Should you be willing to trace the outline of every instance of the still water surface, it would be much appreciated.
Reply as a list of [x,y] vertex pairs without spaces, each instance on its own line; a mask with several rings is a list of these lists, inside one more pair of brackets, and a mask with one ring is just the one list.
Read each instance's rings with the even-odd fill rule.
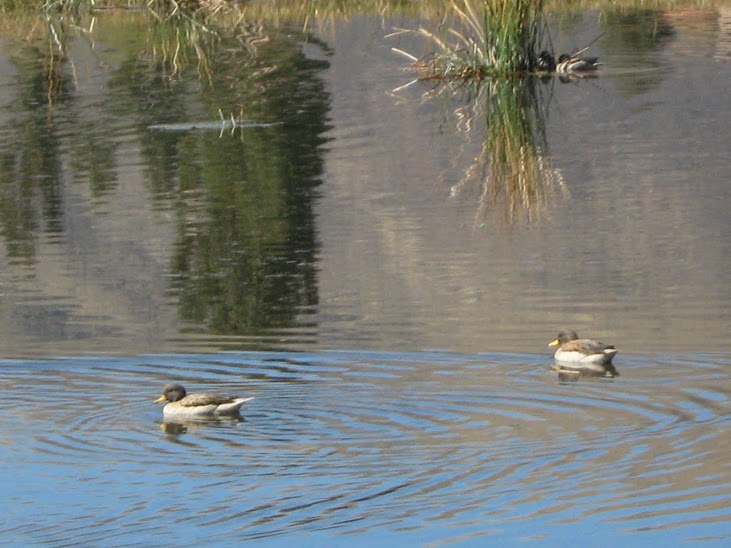
[[[70,41],[67,64],[50,73],[32,46],[5,49],[0,104],[0,148],[3,156],[0,339],[5,357],[265,349],[345,349],[539,352],[562,325],[635,351],[731,350],[728,334],[731,304],[731,239],[729,171],[728,32],[722,12],[698,12],[704,16],[647,12],[610,16],[594,13],[562,20],[554,32],[556,50],[572,50],[606,32],[591,48],[606,63],[599,78],[563,83],[555,79],[424,98],[430,87],[418,83],[395,92],[412,78],[391,46],[418,52],[424,45],[383,35],[394,26],[417,25],[417,21],[358,18],[329,27],[303,45],[290,34],[272,33],[254,54],[226,42],[210,49],[211,83],[202,82],[196,64],[182,70],[125,43],[115,46],[118,34],[147,33],[146,20],[99,18],[96,27],[111,45],[103,48],[80,38]],[[538,180],[522,192],[489,176],[494,132],[517,133],[538,169]],[[246,127],[209,129],[221,116],[244,118]],[[521,173],[521,163],[512,157],[507,171]],[[191,131],[154,129],[190,124]]]
[[[406,38],[383,39],[393,26],[416,26],[418,21],[357,17],[307,35],[248,26],[234,40],[198,46],[208,54],[205,65],[150,53],[170,50],[161,28],[152,38],[139,14],[100,17],[93,33],[71,36],[62,62],[48,63],[46,42],[0,40],[0,342],[4,361],[0,362],[0,540],[8,544],[215,544],[263,539],[273,544],[423,544],[538,541],[560,544],[580,536],[599,543],[731,542],[731,473],[729,448],[731,277],[729,11],[587,13],[552,19],[555,49],[576,50],[606,32],[591,48],[605,64],[599,78],[564,83],[555,79],[428,97],[434,90],[410,80],[392,46],[419,52],[422,46]],[[618,345],[618,378],[562,382],[552,373],[546,344],[564,325]],[[194,391],[215,390],[254,396],[242,421],[183,425],[165,424],[153,400],[172,378]],[[495,131],[518,128],[526,161],[496,165]],[[538,166],[526,187],[496,184],[494,169],[530,176],[526,165]]]

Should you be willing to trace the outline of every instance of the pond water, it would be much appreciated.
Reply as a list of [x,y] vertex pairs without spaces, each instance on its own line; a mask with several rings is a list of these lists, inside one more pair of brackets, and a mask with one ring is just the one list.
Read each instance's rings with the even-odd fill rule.
[[[580,537],[600,544],[694,541],[726,545],[731,539],[731,454],[728,448],[731,375],[731,186],[728,91],[731,87],[731,11],[724,8],[668,11],[589,12],[550,19],[555,51],[575,51],[600,36],[590,49],[604,64],[598,77],[564,82],[556,78],[448,90],[415,82],[394,47],[421,54],[425,46],[410,36],[383,38],[395,27],[417,27],[415,18],[356,17],[326,24],[310,35],[258,25],[240,26],[234,38],[175,45],[176,32],[137,13],[103,14],[88,34],[67,26],[62,57],[35,27],[0,33],[0,484],[0,540],[7,545],[187,545],[258,540],[281,545],[373,544],[565,543]],[[186,424],[167,424],[153,401],[171,379],[195,391],[211,390],[254,396],[241,420]],[[615,379],[558,379],[547,344],[563,326],[617,345]]]
[[[159,544],[206,545],[264,539],[274,545],[367,544],[378,538],[397,544],[538,540],[556,544],[580,537],[603,543],[675,542],[679,539],[728,542],[730,493],[727,440],[730,360],[715,355],[632,357],[623,359],[625,375],[614,380],[560,383],[540,358],[532,354],[379,353],[335,351],[314,353],[273,352],[74,359],[2,362],[0,422],[2,441],[3,524],[0,533],[7,544]],[[177,424],[164,422],[152,400],[171,377],[193,389],[203,387],[254,396],[241,421]]]

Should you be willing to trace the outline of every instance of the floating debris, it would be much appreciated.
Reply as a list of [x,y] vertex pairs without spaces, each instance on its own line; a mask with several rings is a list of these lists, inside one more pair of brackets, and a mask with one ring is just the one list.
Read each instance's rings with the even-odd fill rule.
[[244,120],[230,120],[226,120],[209,122],[205,121],[201,122],[187,122],[164,124],[157,124],[148,126],[148,130],[161,131],[180,132],[198,130],[215,130],[240,129],[265,128],[280,125],[282,122],[268,123],[260,123]]

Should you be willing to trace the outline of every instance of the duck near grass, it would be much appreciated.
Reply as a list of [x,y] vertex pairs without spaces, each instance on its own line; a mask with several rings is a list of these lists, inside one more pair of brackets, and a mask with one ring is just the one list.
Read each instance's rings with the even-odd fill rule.
[[574,56],[567,54],[560,54],[556,67],[556,73],[561,74],[571,74],[590,73],[595,71],[599,68],[598,57],[586,57]]
[[549,347],[559,346],[554,355],[556,363],[552,369],[565,374],[587,375],[611,377],[617,376],[618,373],[612,363],[613,358],[619,352],[614,346],[590,339],[580,339],[575,331],[569,330],[563,330],[558,333],[556,339],[549,343]]
[[594,75],[601,64],[598,61],[598,57],[583,57],[577,54],[570,54],[564,53],[560,55],[557,62],[553,55],[544,49],[539,54],[536,67],[539,72],[546,73],[555,73],[561,75],[571,75],[580,77]]

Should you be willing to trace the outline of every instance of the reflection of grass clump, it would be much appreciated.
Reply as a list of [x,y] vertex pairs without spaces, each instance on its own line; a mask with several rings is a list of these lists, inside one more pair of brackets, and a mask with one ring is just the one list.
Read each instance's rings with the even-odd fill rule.
[[[460,181],[452,189],[453,194],[478,194],[478,224],[491,207],[503,211],[508,222],[538,220],[556,192],[564,190],[563,180],[559,172],[553,168],[547,150],[545,130],[545,114],[541,107],[544,103],[538,95],[535,79],[497,79],[481,85],[478,97],[470,106],[470,112],[485,110],[486,134],[478,156]],[[472,123],[468,120],[467,127],[473,127]]]
[[526,73],[535,70],[544,32],[543,0],[453,0],[451,4],[453,15],[452,21],[445,24],[445,32],[435,33],[423,28],[417,30],[438,46],[439,51],[414,63],[414,68],[427,78],[464,78]]

